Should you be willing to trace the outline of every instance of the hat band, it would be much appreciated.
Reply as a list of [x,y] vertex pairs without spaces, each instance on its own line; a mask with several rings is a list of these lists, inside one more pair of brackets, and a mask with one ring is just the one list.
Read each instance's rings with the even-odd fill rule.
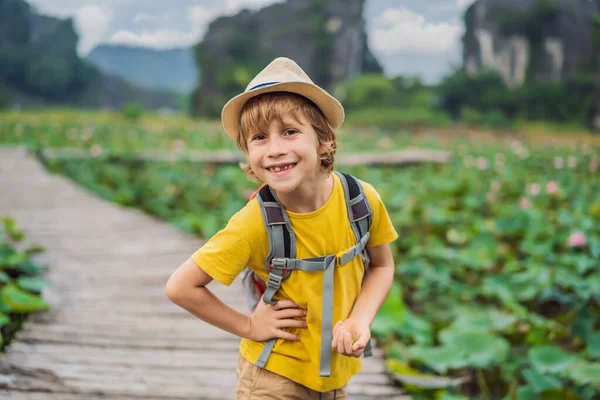
[[252,91],[252,90],[266,86],[267,86],[279,83],[280,82],[268,82],[266,83],[260,84],[253,87],[248,90],[248,91]]

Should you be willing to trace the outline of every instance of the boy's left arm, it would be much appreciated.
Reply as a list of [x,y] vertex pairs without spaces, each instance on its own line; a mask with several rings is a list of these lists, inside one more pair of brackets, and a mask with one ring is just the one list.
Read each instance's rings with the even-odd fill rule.
[[366,276],[363,282],[360,294],[356,301],[349,317],[344,321],[340,321],[334,326],[332,345],[340,354],[353,357],[360,357],[370,337],[370,327],[378,311],[391,289],[393,281],[395,269],[391,248],[389,244],[384,244],[379,246],[367,248],[370,258],[370,265]]

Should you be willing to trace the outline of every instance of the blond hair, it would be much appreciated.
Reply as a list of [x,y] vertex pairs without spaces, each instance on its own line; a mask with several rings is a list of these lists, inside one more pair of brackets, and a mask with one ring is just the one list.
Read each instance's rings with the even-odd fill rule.
[[[319,148],[325,146],[325,152],[318,154],[322,168],[328,176],[333,171],[336,149],[336,133],[320,109],[310,100],[297,94],[285,92],[270,92],[251,98],[242,109],[240,119],[240,130],[237,136],[236,146],[247,155],[248,153],[248,138],[250,133],[265,131],[273,120],[279,120],[282,124],[284,115],[291,114],[299,124],[302,116],[308,120],[317,134]],[[255,181],[259,181],[248,163],[240,163],[241,168],[245,171],[246,177]]]

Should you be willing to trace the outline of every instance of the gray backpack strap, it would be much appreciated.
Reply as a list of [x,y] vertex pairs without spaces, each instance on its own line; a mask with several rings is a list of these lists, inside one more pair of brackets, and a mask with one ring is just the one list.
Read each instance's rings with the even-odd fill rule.
[[[337,172],[334,172],[339,176],[345,191],[348,214],[357,242],[368,232],[372,223],[372,211],[369,202],[359,181],[351,175]],[[366,248],[361,254],[366,273],[370,260]]]
[[[358,244],[366,238],[362,251],[360,252],[366,275],[370,261],[366,248],[366,241],[368,241],[369,233],[373,218],[371,208],[369,202],[359,181],[351,175],[333,171],[339,176],[344,188],[347,207],[349,220],[355,235]],[[372,349],[370,340],[363,351],[366,358],[372,356]]]
[[[290,275],[291,270],[286,269],[286,265],[283,259],[296,257],[296,242],[294,233],[288,216],[273,190],[267,185],[260,190],[256,197],[259,203],[269,241],[269,253],[265,260],[265,267],[269,275],[266,282],[265,292],[263,296],[264,303],[275,304],[273,297],[279,289],[282,281]],[[277,339],[273,338],[266,342],[260,355],[255,365],[264,368]]]
[[333,315],[334,268],[338,265],[343,265],[349,262],[361,252],[365,247],[369,237],[368,231],[359,242],[346,251],[338,255],[332,255],[303,259],[294,259],[282,260],[287,269],[298,270],[309,272],[325,271],[323,276],[322,305],[321,338],[319,376],[330,376],[331,343],[332,339]]

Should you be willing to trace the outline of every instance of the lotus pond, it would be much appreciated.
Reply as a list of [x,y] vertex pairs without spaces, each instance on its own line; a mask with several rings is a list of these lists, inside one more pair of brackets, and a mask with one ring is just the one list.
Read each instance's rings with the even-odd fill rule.
[[[341,151],[394,149],[410,145],[444,148],[453,152],[452,162],[441,165],[430,164],[405,167],[358,166],[337,168],[371,183],[380,192],[400,236],[393,246],[396,264],[395,286],[373,325],[373,332],[386,353],[389,372],[417,399],[600,399],[600,183],[598,146],[591,141],[535,140],[509,135],[500,137],[467,135],[450,138],[432,133],[413,137],[406,133],[374,131],[341,138]],[[178,129],[132,134],[127,146],[115,133],[100,127],[88,132],[85,144],[81,140],[86,131],[76,127],[60,129],[59,140],[49,130],[46,141],[30,138],[24,121],[15,121],[10,128],[0,128],[0,142],[62,147],[102,147],[101,157],[83,160],[42,160],[50,170],[66,175],[108,200],[143,210],[168,221],[183,230],[207,238],[215,234],[246,201],[258,184],[247,181],[239,167],[183,162],[149,162],[128,160],[122,151],[146,148],[171,149],[173,145],[201,149],[228,148],[220,137],[203,134],[201,128],[186,133]],[[22,133],[16,139],[13,131],[20,123]]]

